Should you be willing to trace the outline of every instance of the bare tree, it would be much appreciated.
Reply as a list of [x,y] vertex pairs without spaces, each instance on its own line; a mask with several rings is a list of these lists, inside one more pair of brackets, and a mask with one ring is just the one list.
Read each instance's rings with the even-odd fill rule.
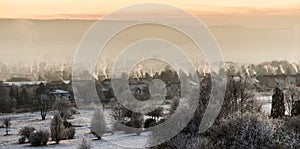
[[47,113],[51,110],[53,102],[51,99],[41,99],[41,103],[40,107],[41,105],[40,109],[42,120],[45,120],[46,118]]
[[239,77],[241,76],[233,77],[233,76],[229,78],[228,79],[226,90],[223,107],[222,114],[229,115],[227,114],[233,113],[239,111],[243,114],[246,110],[245,106],[246,108],[249,99],[252,99],[254,96],[252,90],[252,85],[253,85],[251,81],[253,81],[248,77]]
[[9,135],[9,133],[11,125],[11,119],[9,118],[5,118],[3,122],[3,124],[5,127],[6,131],[6,135]]
[[294,86],[290,86],[285,92],[284,94],[285,96],[286,108],[288,109],[286,109],[288,113],[288,115],[292,115],[292,110],[295,104],[296,99],[299,97],[299,92]]

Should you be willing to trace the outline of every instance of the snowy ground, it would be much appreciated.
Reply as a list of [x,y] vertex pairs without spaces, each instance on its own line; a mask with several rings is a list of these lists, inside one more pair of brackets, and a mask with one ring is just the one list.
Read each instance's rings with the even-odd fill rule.
[[263,92],[265,93],[257,93],[255,94],[256,98],[258,101],[258,102],[262,104],[262,112],[267,113],[265,114],[270,115],[271,111],[272,95],[272,94],[268,92]]
[[[74,119],[69,120],[72,124],[76,126],[76,132],[75,139],[69,140],[63,140],[57,145],[50,141],[47,146],[43,147],[31,147],[29,143],[25,144],[18,144],[18,140],[19,138],[18,133],[19,129],[25,126],[29,125],[33,126],[37,129],[43,128],[44,129],[49,129],[50,123],[50,119],[51,115],[49,114],[47,115],[47,119],[43,121],[42,120],[39,112],[34,113],[12,114],[4,115],[0,115],[0,119],[7,117],[12,118],[12,125],[10,133],[12,135],[4,136],[5,132],[5,128],[0,128],[0,148],[9,148],[13,149],[18,148],[25,148],[29,149],[34,148],[54,148],[73,149],[78,147],[81,142],[82,138],[87,138],[91,143],[93,148],[109,149],[122,148],[122,147],[115,145],[116,144],[121,144],[137,146],[146,143],[149,132],[145,132],[140,135],[132,134],[126,134],[123,132],[115,132],[113,136],[111,133],[106,133],[103,137],[104,141],[94,140],[96,139],[93,135],[89,133],[90,131],[89,127],[90,121],[91,116],[92,118],[93,111],[84,110],[80,110],[80,114],[74,115]],[[111,119],[105,119],[109,126]],[[110,142],[116,143],[114,145]],[[108,109],[105,111],[109,111]],[[110,116],[106,116],[106,118]],[[104,113],[108,114],[107,112]]]
[[[13,149],[20,148],[25,148],[29,149],[34,148],[54,148],[73,149],[78,147],[81,142],[82,138],[87,138],[91,143],[93,148],[112,149],[125,148],[120,146],[116,145],[115,144],[130,146],[138,146],[147,142],[147,138],[150,134],[149,132],[145,132],[140,135],[132,134],[126,134],[123,132],[115,132],[113,136],[109,131],[103,136],[104,141],[94,140],[96,139],[90,132],[89,126],[93,111],[89,110],[80,110],[80,114],[74,115],[74,119],[69,120],[73,125],[77,126],[76,129],[75,139],[69,140],[63,140],[57,145],[50,141],[47,146],[41,147],[31,147],[29,143],[25,144],[18,144],[18,140],[20,136],[18,136],[18,132],[22,127],[30,125],[35,127],[37,129],[49,129],[50,124],[50,120],[51,114],[48,114],[46,120],[42,121],[41,117],[39,112],[32,113],[12,114],[0,115],[0,120],[6,117],[12,118],[12,125],[10,133],[12,135],[4,136],[5,132],[5,128],[0,128],[0,148],[9,148]],[[259,102],[263,104],[262,109],[265,114],[270,114],[271,108],[271,95],[268,93],[260,93],[255,95]],[[111,126],[111,119],[109,115],[110,109],[106,107],[105,112],[106,122],[108,126]],[[111,142],[115,143],[113,145]]]

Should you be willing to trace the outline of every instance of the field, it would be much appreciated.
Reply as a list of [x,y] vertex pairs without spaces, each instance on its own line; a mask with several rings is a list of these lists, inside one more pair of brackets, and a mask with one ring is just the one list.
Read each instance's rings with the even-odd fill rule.
[[[75,126],[76,130],[75,139],[69,140],[63,140],[57,145],[52,141],[48,142],[48,145],[41,148],[57,148],[70,149],[77,148],[81,142],[82,138],[87,138],[91,143],[93,148],[109,149],[121,148],[120,146],[110,143],[110,141],[114,141],[117,144],[125,144],[127,143],[131,145],[142,143],[146,143],[148,134],[147,132],[143,133],[139,136],[135,134],[126,134],[123,132],[116,132],[112,135],[108,130],[108,133],[104,134],[102,141],[96,140],[96,137],[90,133],[90,119],[93,112],[88,110],[80,110],[80,114],[73,115],[74,119],[68,120]],[[37,129],[44,128],[49,129],[50,124],[51,114],[48,114],[46,120],[42,121],[39,111],[34,113],[10,114],[0,116],[0,120],[6,117],[10,117],[12,120],[11,131],[9,136],[5,136],[5,128],[0,128],[0,148],[5,148],[5,149],[9,148],[13,149],[26,147],[26,149],[36,148],[38,147],[31,147],[29,143],[25,144],[18,144],[18,140],[19,138],[18,133],[19,129],[23,127],[28,125],[33,126]],[[106,118],[106,122],[109,128],[111,120]],[[106,110],[105,114],[110,114],[109,113],[110,109],[104,109]],[[107,115],[105,115],[105,117],[110,117]]]

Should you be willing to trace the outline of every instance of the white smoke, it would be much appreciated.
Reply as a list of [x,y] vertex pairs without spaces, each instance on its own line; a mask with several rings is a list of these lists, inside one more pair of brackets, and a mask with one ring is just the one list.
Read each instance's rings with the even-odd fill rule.
[[285,72],[282,65],[280,65],[279,68],[281,73],[285,74]]
[[141,64],[137,65],[137,66],[134,70],[135,74],[136,72],[136,77],[138,78],[143,76],[142,72],[142,68],[143,68]]
[[298,71],[297,65],[294,63],[292,63],[292,66],[295,72],[297,73]]

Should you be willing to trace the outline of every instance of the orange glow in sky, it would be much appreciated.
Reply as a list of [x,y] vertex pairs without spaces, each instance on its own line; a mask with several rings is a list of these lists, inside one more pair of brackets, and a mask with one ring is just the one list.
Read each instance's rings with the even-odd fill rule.
[[290,15],[300,15],[300,0],[185,0],[187,1],[179,0],[154,0],[148,1],[142,0],[0,0],[0,18],[16,18],[39,19],[91,19],[96,18],[104,14],[111,12],[116,9],[133,4],[145,2],[159,2],[169,4],[180,7],[199,14],[206,15],[259,15],[264,14],[271,15],[275,14]]

